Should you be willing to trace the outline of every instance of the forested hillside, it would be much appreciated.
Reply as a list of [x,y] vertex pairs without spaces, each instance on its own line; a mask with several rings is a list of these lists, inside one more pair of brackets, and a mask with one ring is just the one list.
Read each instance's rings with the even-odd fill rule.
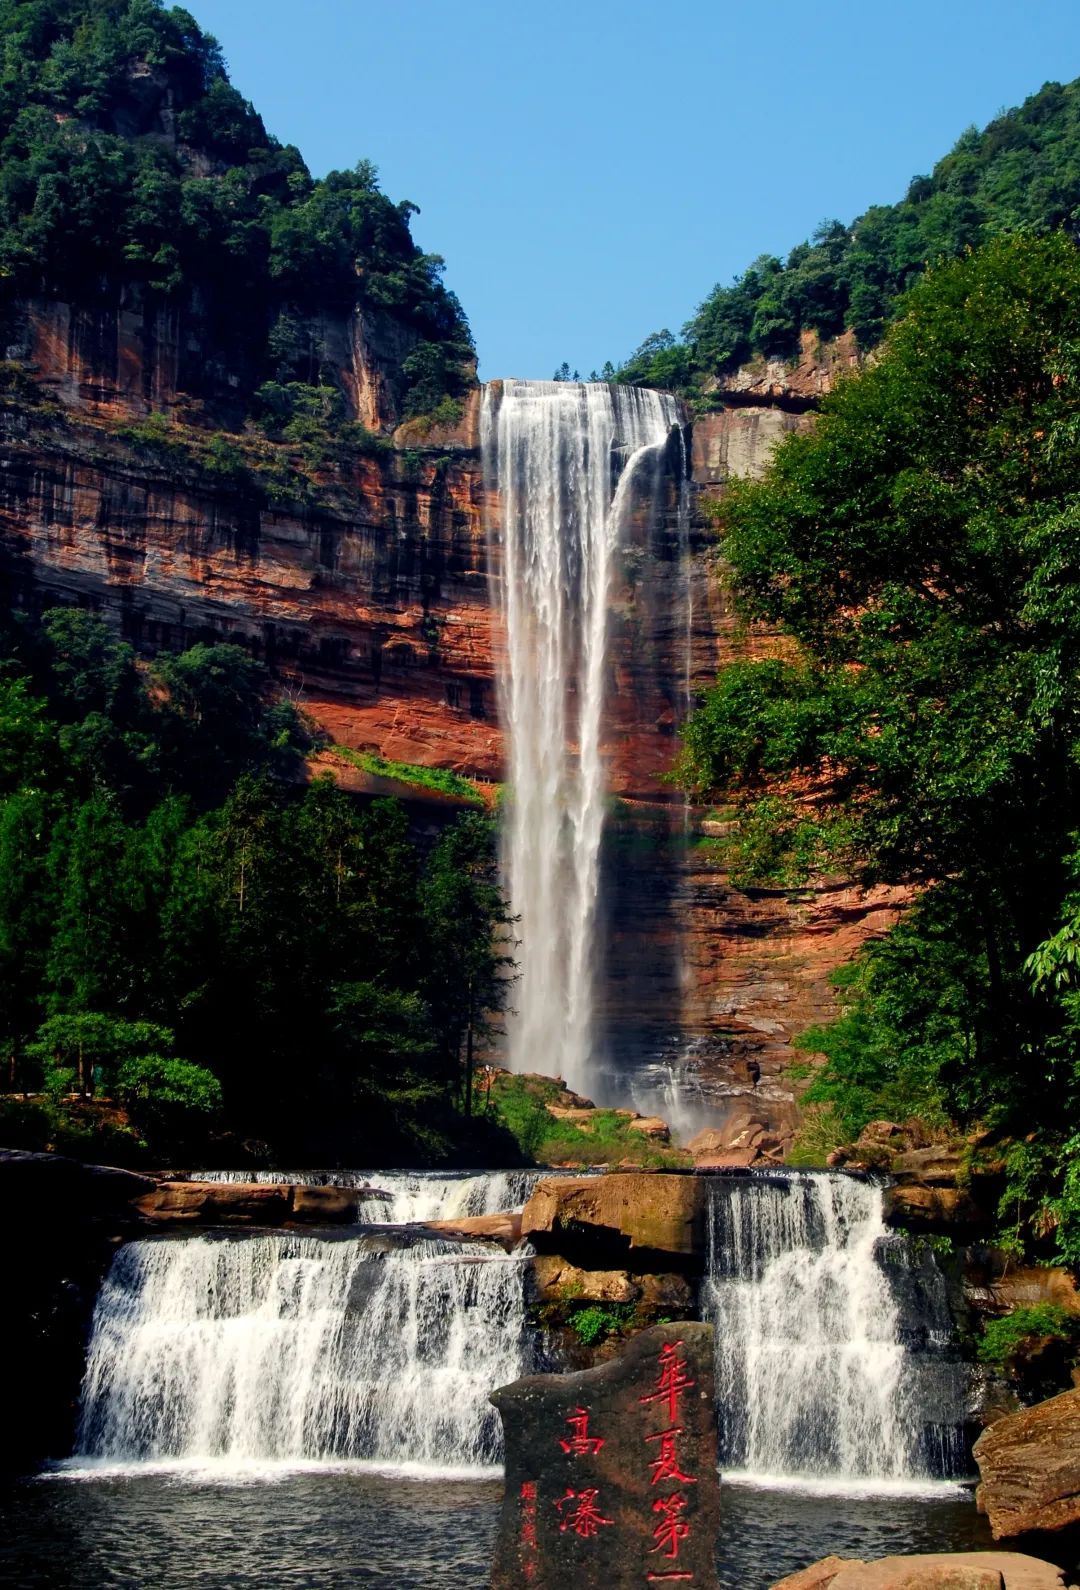
[[163,304],[185,304],[251,375],[242,397],[254,417],[279,425],[323,413],[335,394],[323,347],[304,317],[354,305],[389,317],[407,333],[405,413],[427,413],[457,395],[472,377],[472,341],[459,303],[441,283],[442,260],[421,252],[410,236],[411,203],[395,203],[382,194],[370,161],[314,180],[298,151],[269,135],[259,114],[229,83],[218,45],[182,8],[166,9],[158,0],[3,0],[0,4],[0,273],[9,310],[22,294],[43,293],[81,302],[115,301],[133,287]]
[[265,1159],[277,1155],[382,1162],[395,1155],[414,1161],[451,1152],[464,1097],[463,1044],[499,999],[493,931],[502,914],[489,819],[471,812],[456,818],[426,855],[417,850],[403,807],[386,799],[362,807],[328,778],[300,781],[308,732],[292,706],[271,700],[263,668],[237,646],[201,644],[147,667],[92,614],[55,608],[39,623],[5,619],[0,650],[0,1044],[6,1076],[0,1131],[5,1142],[136,1162],[150,1155]]
[[617,372],[619,380],[674,389],[699,398],[718,376],[757,355],[788,357],[798,350],[800,333],[810,329],[826,340],[850,327],[863,349],[878,343],[903,294],[933,262],[960,256],[1003,232],[1075,231],[1080,221],[1080,83],[1047,84],[1021,106],[996,118],[982,131],[970,127],[930,175],[914,177],[901,203],[874,206],[849,225],[830,219],[784,259],[761,255],[733,284],[716,286],[676,338],[668,331],[652,334]]
[[690,787],[731,801],[735,877],[797,890],[812,871],[850,872],[864,881],[910,885],[916,901],[899,926],[864,952],[840,979],[848,1011],[836,1024],[804,1034],[803,1047],[827,1058],[806,1096],[815,1160],[875,1119],[915,1117],[996,1143],[1009,1169],[999,1236],[1019,1248],[1030,1242],[1075,1264],[1080,1256],[1080,585],[1080,251],[1061,233],[1045,238],[1009,236],[927,274],[910,293],[872,368],[838,385],[810,433],[786,439],[762,482],[739,481],[715,506],[732,585],[745,615],[786,637],[779,654],[726,667],[686,730],[683,776]]

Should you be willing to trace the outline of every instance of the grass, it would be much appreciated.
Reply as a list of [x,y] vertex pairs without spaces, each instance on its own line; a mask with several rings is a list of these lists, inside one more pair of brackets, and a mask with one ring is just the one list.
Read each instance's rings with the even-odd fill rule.
[[476,807],[484,807],[487,803],[481,787],[474,781],[453,771],[393,761],[374,753],[358,751],[335,743],[331,748],[333,753],[362,771],[416,788],[429,790],[446,795]]
[[613,1110],[596,1109],[589,1114],[587,1127],[551,1116],[546,1106],[565,1104],[566,1095],[558,1083],[542,1077],[501,1075],[496,1078],[490,1094],[490,1105],[498,1120],[516,1139],[524,1155],[539,1164],[587,1166],[625,1162],[648,1169],[678,1169],[691,1164],[690,1157],[681,1150],[660,1146],[631,1129],[626,1117]]
[[831,1103],[802,1105],[802,1120],[787,1156],[787,1164],[799,1168],[820,1168],[825,1166],[829,1154],[844,1142],[849,1134],[845,1134],[837,1111]]

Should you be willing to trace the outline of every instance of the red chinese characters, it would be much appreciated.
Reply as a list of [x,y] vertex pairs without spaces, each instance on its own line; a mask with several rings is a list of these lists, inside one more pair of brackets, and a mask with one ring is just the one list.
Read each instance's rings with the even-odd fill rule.
[[679,1466],[676,1448],[676,1438],[684,1433],[684,1426],[673,1426],[665,1430],[645,1437],[647,1442],[659,1442],[659,1456],[650,1463],[652,1484],[657,1484],[665,1480],[683,1484],[697,1484],[697,1479],[682,1472]]
[[534,1580],[537,1570],[538,1545],[536,1521],[537,1505],[537,1486],[535,1481],[524,1481],[520,1489],[520,1508],[521,1518],[519,1542],[520,1546],[519,1554],[522,1571],[526,1580]]
[[569,1416],[566,1421],[571,1427],[572,1433],[569,1439],[560,1439],[559,1444],[565,1453],[577,1456],[596,1455],[604,1445],[604,1438],[588,1436],[589,1410],[578,1405],[573,1415]]
[[[568,1487],[563,1497],[553,1504],[560,1515],[560,1533],[571,1530],[580,1537],[586,1539],[592,1538],[598,1533],[599,1527],[612,1525],[613,1520],[601,1515],[597,1501],[600,1492],[593,1486],[577,1492]],[[567,1505],[575,1502],[576,1506],[571,1508]]]
[[684,1390],[692,1388],[696,1383],[687,1376],[687,1361],[678,1357],[678,1348],[683,1345],[682,1340],[664,1345],[659,1356],[660,1372],[657,1381],[657,1388],[654,1392],[639,1399],[643,1404],[667,1401],[669,1421],[674,1424],[677,1417],[678,1398]]
[[[685,1486],[697,1484],[696,1478],[682,1469],[678,1454],[678,1438],[685,1433],[684,1426],[677,1422],[679,1398],[696,1384],[689,1376],[687,1361],[678,1356],[682,1341],[664,1344],[658,1358],[658,1373],[655,1390],[638,1398],[641,1405],[663,1404],[669,1419],[667,1428],[645,1435],[646,1444],[656,1444],[657,1454],[649,1463],[651,1486],[663,1483]],[[681,1546],[691,1535],[691,1525],[683,1516],[690,1501],[682,1490],[674,1490],[653,1500],[652,1511],[659,1519],[651,1533],[655,1544],[650,1550],[674,1565],[678,1560]],[[645,1576],[649,1584],[693,1582],[693,1572],[674,1566],[670,1569],[650,1569]]]

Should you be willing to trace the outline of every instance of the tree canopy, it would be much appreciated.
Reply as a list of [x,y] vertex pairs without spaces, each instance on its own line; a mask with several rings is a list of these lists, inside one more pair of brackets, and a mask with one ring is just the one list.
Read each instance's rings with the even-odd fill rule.
[[154,0],[0,0],[0,276],[11,295],[45,291],[81,302],[133,283],[166,302],[201,300],[223,339],[242,345],[263,379],[318,385],[319,352],[310,336],[287,338],[305,312],[361,307],[387,313],[408,328],[417,342],[405,406],[417,413],[460,391],[473,350],[468,326],[456,297],[441,283],[443,260],[418,249],[409,232],[414,205],[385,197],[369,160],[314,180],[298,151],[269,135],[260,116],[229,82],[220,49],[186,11]]
[[[216,1133],[233,1159],[240,1139],[262,1145],[260,1153],[377,1162],[393,1154],[419,1158],[447,1153],[456,1110],[466,1102],[465,1037],[501,1002],[504,987],[493,937],[502,917],[490,823],[477,813],[450,824],[429,854],[418,846],[399,802],[359,803],[325,777],[301,781],[308,734],[293,708],[272,699],[263,667],[236,646],[201,644],[147,666],[92,613],[55,608],[40,623],[14,619],[0,645],[0,1037],[9,1102],[0,1109],[9,1137],[21,1129],[67,1147],[132,1156],[138,1143],[85,1144],[79,1116],[56,1103],[71,1091],[110,1099],[124,1108],[151,1152],[208,1154]],[[12,1098],[22,1090],[46,1097],[30,1110]]]
[[619,380],[697,393],[715,376],[757,355],[790,356],[798,350],[800,334],[808,329],[827,339],[850,327],[864,349],[878,343],[903,296],[930,264],[957,257],[1002,233],[1042,233],[1059,229],[1075,235],[1080,212],[1080,80],[1066,85],[1048,83],[1020,107],[1003,113],[981,131],[971,126],[928,176],[915,176],[899,204],[874,206],[849,225],[827,219],[784,259],[763,254],[730,285],[717,284],[676,339],[668,330],[650,335],[619,370]]
[[[697,789],[726,789],[742,812],[736,851],[746,869],[795,885],[814,867],[848,868],[865,880],[913,884],[921,894],[902,925],[847,974],[849,1014],[836,1028],[810,1036],[831,1062],[815,1093],[833,1099],[850,1131],[884,1109],[907,1107],[1020,1135],[1041,1127],[1065,1164],[1080,1145],[1080,1038],[1073,952],[1080,843],[1080,501],[1076,486],[1080,428],[1080,253],[1061,235],[1007,237],[930,273],[910,292],[873,368],[840,383],[811,434],[786,439],[761,483],[738,483],[717,510],[733,585],[744,612],[788,637],[780,655],[727,668],[685,732],[684,776]],[[1080,1243],[1080,1207],[1067,1240]]]

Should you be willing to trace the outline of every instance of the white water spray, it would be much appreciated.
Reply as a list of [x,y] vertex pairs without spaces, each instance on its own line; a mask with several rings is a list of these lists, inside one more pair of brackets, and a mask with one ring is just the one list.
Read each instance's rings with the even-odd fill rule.
[[[485,1470],[502,1458],[498,1418],[487,1399],[491,1390],[520,1376],[528,1366],[522,1261],[478,1245],[341,1232],[331,1237],[289,1233],[149,1239],[125,1245],[118,1253],[98,1297],[84,1382],[76,1458],[121,1465],[155,1462],[242,1467],[265,1464],[358,1461],[444,1472]],[[476,1204],[507,1191],[504,1176],[457,1179],[410,1177],[411,1188],[398,1187],[395,1212],[409,1219],[446,1215],[461,1193]]]
[[336,1169],[332,1170],[229,1171],[195,1171],[194,1180],[234,1184],[248,1182],[261,1184],[334,1185],[357,1188],[370,1194],[358,1202],[357,1223],[403,1225],[486,1215],[522,1208],[540,1178],[551,1173],[532,1170],[514,1170],[490,1172],[453,1172],[441,1175],[421,1171]]
[[[711,1188],[709,1274],[704,1304],[716,1330],[717,1398],[724,1472],[764,1483],[809,1483],[837,1487],[918,1487],[958,1472],[961,1387],[948,1351],[953,1333],[941,1278],[930,1260],[916,1274],[904,1245],[883,1226],[881,1188],[853,1177],[823,1173],[720,1179]],[[881,1260],[891,1253],[898,1274],[891,1278]],[[906,1283],[913,1295],[901,1300],[896,1290]],[[912,1320],[918,1320],[921,1337],[913,1341]]]
[[504,844],[504,865],[519,946],[508,1046],[512,1069],[562,1075],[572,1088],[589,1088],[593,1033],[594,930],[606,787],[603,747],[610,599],[614,559],[637,500],[658,497],[667,441],[680,416],[674,397],[644,389],[592,383],[510,381],[485,388],[481,423],[486,477],[499,493],[499,530],[493,533],[493,552],[501,556],[501,600],[507,638],[500,693],[509,746],[510,802]]

